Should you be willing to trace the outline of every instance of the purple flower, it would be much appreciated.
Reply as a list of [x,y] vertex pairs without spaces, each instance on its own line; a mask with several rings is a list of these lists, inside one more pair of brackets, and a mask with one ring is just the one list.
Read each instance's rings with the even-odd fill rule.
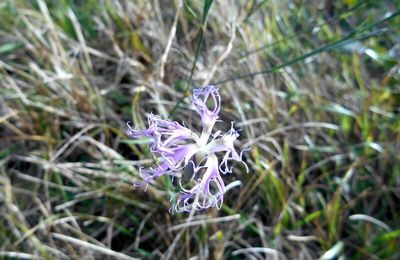
[[[133,138],[149,138],[149,148],[157,161],[157,167],[146,169],[140,168],[140,174],[143,180],[139,185],[147,185],[156,178],[163,175],[167,175],[178,178],[181,191],[173,196],[176,212],[199,210],[211,207],[221,208],[225,191],[225,185],[221,175],[232,172],[232,166],[227,165],[229,161],[234,160],[243,163],[248,173],[248,167],[242,159],[242,152],[238,153],[234,147],[234,141],[239,137],[239,133],[233,128],[233,122],[230,130],[221,136],[220,131],[212,134],[212,130],[218,118],[221,103],[221,99],[217,88],[213,86],[208,86],[204,88],[194,90],[191,101],[202,122],[201,136],[177,122],[161,119],[158,115],[148,114],[148,129],[142,130],[134,130],[128,125],[127,135]],[[191,177],[189,181],[183,181],[183,171],[190,170]],[[223,159],[217,158],[220,153]]]

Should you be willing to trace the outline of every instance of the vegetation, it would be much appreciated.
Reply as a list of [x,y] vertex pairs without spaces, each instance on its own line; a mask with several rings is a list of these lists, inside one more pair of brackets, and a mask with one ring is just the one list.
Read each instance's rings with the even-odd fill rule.
[[[43,259],[160,259],[318,259],[400,259],[400,26],[400,1],[343,0],[309,1],[292,0],[278,1],[201,1],[55,0],[2,0],[0,7],[0,258]],[[170,195],[177,191],[168,178],[161,178],[147,189],[134,187],[132,183],[139,180],[138,167],[155,164],[143,140],[129,140],[125,134],[127,121],[141,130],[146,126],[146,114],[151,112],[186,124],[190,129],[199,129],[199,123],[188,98],[193,88],[210,84],[219,86],[222,99],[220,117],[225,123],[217,123],[216,128],[226,132],[232,120],[241,129],[238,147],[251,149],[243,155],[251,171],[247,174],[243,165],[236,164],[233,174],[223,176],[225,182],[236,184],[225,195],[223,209],[179,214],[170,213]]]

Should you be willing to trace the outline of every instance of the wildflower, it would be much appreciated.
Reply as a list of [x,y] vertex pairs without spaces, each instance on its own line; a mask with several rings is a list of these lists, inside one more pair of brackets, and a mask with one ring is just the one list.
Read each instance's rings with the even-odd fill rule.
[[[149,128],[142,130],[134,130],[128,125],[127,135],[134,138],[149,138],[149,148],[157,161],[157,167],[146,169],[140,168],[140,174],[144,181],[138,185],[147,185],[156,178],[163,175],[167,175],[178,178],[181,190],[172,199],[176,199],[174,208],[176,212],[199,210],[211,207],[221,208],[225,191],[225,185],[221,175],[232,172],[232,168],[227,163],[232,160],[238,161],[244,164],[248,173],[248,167],[242,159],[242,151],[239,155],[234,147],[234,141],[239,137],[239,133],[233,128],[233,122],[230,130],[223,135],[218,131],[212,135],[213,128],[218,119],[218,115],[220,111],[221,99],[217,88],[213,86],[208,86],[204,88],[194,90],[191,101],[196,111],[200,116],[202,124],[202,130],[200,136],[195,132],[176,122],[162,119],[158,116],[151,114],[147,115]],[[183,176],[182,172],[188,168],[191,172],[191,177],[188,183],[182,184]],[[222,160],[216,155],[223,153]],[[185,188],[186,185],[191,185],[191,188]]]

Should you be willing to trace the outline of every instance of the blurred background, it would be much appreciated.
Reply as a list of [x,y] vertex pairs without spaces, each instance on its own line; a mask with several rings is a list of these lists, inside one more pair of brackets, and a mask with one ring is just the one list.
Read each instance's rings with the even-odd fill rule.
[[[1,0],[0,8],[0,259],[344,259],[400,259],[400,64],[400,1],[327,0],[323,1],[283,0],[215,1],[209,0],[141,1],[117,0],[83,1],[61,0]],[[146,190],[131,185],[139,179],[138,166],[153,166],[154,162],[144,140],[129,140],[125,134],[127,121],[139,129],[147,127],[146,112],[181,122],[191,129],[199,129],[200,123],[189,98],[193,88],[209,84],[219,86],[222,99],[221,120],[215,127],[223,132],[229,129],[232,120],[241,131],[237,149],[250,147],[243,157],[251,169],[248,174],[242,165],[236,163],[233,173],[223,176],[226,185],[235,181],[237,185],[226,193],[222,210],[211,209],[190,215],[169,213],[171,195],[180,190],[166,177],[160,178]]]

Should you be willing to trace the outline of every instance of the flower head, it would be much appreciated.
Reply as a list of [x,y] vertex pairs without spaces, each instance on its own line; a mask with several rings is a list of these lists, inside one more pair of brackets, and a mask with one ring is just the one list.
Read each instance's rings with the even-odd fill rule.
[[[133,130],[128,123],[127,135],[133,138],[149,138],[149,148],[157,161],[157,167],[139,170],[143,180],[139,185],[144,184],[148,185],[151,181],[160,176],[167,175],[179,178],[179,183],[181,191],[173,196],[176,212],[199,210],[211,207],[221,208],[225,191],[225,185],[221,175],[232,172],[232,166],[227,165],[230,160],[242,162],[248,172],[248,167],[242,159],[242,152],[238,153],[234,147],[234,141],[239,137],[239,133],[233,127],[225,134],[221,135],[219,130],[212,135],[212,130],[218,118],[221,103],[221,99],[217,88],[213,86],[208,86],[204,88],[194,90],[191,101],[202,122],[202,130],[200,136],[195,132],[176,122],[162,119],[158,116],[151,114],[147,115],[149,128],[142,130]],[[182,171],[189,168],[191,177],[184,185]],[[222,159],[217,158],[219,153],[223,154]]]

